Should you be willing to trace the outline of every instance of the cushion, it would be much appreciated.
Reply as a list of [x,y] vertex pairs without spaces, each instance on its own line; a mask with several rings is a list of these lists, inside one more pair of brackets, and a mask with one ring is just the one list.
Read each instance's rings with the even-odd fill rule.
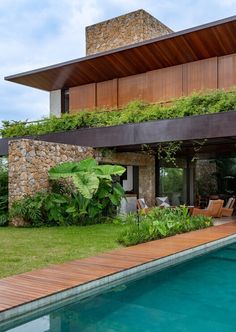
[[149,207],[147,205],[144,198],[139,198],[141,199],[138,199],[139,204],[142,209],[147,208]]
[[165,197],[156,197],[156,202],[159,207],[170,207],[169,200],[167,196]]

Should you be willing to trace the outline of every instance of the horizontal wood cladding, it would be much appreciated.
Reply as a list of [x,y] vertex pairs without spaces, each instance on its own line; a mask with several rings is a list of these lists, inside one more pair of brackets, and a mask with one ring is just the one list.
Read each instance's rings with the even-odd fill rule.
[[96,83],[91,83],[93,84],[89,84],[71,88],[69,90],[69,97],[70,113],[74,113],[78,112],[79,111],[77,110],[89,108],[87,109],[92,109],[96,107]]
[[118,103],[118,79],[113,79],[115,80],[104,81],[106,82],[97,83],[97,107],[117,107]]
[[186,64],[174,66],[147,72],[142,74],[134,75],[102,82],[75,87],[70,89],[70,112],[73,113],[83,108],[106,107],[114,107],[124,105],[133,100],[137,99],[152,102],[165,102],[175,98],[190,94],[196,91],[215,89],[228,89],[236,85],[236,54],[230,55],[192,62]]

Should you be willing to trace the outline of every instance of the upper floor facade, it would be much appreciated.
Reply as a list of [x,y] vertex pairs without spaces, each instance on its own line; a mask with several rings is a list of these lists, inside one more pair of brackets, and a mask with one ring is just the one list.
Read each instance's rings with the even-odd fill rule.
[[119,108],[133,100],[137,99],[153,103],[158,102],[169,103],[172,99],[188,95],[196,91],[219,89],[229,89],[236,85],[236,16],[212,23],[178,32],[174,32],[168,27],[143,10],[139,10],[86,28],[86,57],[5,78],[11,81],[49,91],[50,95],[50,113],[59,116],[64,112],[74,114],[85,109],[95,110],[97,108]]

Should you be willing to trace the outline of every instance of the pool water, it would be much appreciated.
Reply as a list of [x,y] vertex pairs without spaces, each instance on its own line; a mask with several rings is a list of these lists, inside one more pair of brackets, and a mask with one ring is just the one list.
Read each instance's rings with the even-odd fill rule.
[[236,331],[236,243],[222,249],[175,266],[116,287],[101,294],[61,308],[18,327],[8,330],[12,332],[41,332],[45,331],[62,332],[73,332],[77,331],[96,332],[117,331],[121,332],[150,331],[154,332],[159,331],[180,331],[223,332]]

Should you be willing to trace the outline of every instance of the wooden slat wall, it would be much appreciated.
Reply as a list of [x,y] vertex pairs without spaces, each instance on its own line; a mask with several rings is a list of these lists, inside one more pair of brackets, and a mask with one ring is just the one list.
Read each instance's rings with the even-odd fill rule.
[[96,107],[96,85],[97,84],[93,83],[92,84],[84,85],[76,87],[70,88],[69,91],[69,95],[70,113],[74,113],[78,112],[79,109],[84,109],[89,108],[87,109],[92,109]]
[[182,96],[183,86],[182,88],[183,81],[182,74],[183,70],[182,69],[182,65],[170,67],[158,70],[152,71],[146,73],[147,85],[146,99],[150,102],[155,102],[159,100],[164,101],[169,100],[172,98],[177,98]]
[[97,83],[97,107],[117,107],[118,103],[118,79],[113,79],[115,80],[104,81],[106,82]]
[[146,100],[147,86],[146,77],[146,73],[143,74],[135,75],[122,78],[119,79],[118,88],[118,106],[124,105],[131,101],[132,100]]
[[220,57],[218,59],[218,88],[223,89],[228,89],[236,85],[236,53],[231,55]]
[[183,65],[183,95],[189,95],[194,91],[198,91],[210,89],[217,89],[217,58],[212,58],[210,59],[204,60],[188,63]]
[[114,107],[124,105],[133,100],[137,99],[150,102],[167,101],[173,98],[178,98],[184,95],[188,95],[195,91],[211,89],[228,89],[236,85],[236,54],[230,55],[192,62],[185,64],[161,69],[145,73],[112,80],[108,81],[75,87],[70,89],[70,112],[73,113],[83,108],[105,107]]

